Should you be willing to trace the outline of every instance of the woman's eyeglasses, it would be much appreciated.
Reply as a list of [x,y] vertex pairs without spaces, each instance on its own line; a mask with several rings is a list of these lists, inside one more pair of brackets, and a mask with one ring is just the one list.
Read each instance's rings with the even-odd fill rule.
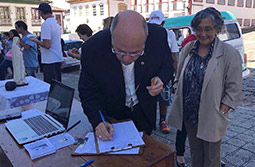
[[213,32],[214,28],[215,27],[207,27],[203,28],[201,27],[197,27],[199,28],[195,28],[195,33],[200,34],[204,32],[207,34],[209,34]]

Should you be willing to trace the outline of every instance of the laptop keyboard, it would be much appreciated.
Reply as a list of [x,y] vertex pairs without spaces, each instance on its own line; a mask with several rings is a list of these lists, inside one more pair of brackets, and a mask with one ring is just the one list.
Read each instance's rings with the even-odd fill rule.
[[35,132],[38,136],[44,135],[46,134],[57,130],[57,128],[51,123],[42,116],[40,115],[37,116],[25,119],[24,120]]

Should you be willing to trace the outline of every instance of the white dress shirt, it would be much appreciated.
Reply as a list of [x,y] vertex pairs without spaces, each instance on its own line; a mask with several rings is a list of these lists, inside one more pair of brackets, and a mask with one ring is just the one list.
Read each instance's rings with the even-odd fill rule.
[[123,73],[125,82],[126,101],[125,104],[127,107],[131,107],[131,101],[133,101],[133,106],[134,106],[139,103],[139,101],[136,95],[136,91],[135,87],[134,66],[135,63],[134,62],[128,65],[126,65],[122,64]]

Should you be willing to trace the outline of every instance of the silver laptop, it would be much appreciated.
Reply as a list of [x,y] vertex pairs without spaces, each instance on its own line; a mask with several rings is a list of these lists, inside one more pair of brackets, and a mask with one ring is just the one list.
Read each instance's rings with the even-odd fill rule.
[[74,93],[74,89],[54,80],[50,87],[50,91],[49,91],[45,113],[38,114],[34,116],[27,118],[23,118],[15,120],[5,123],[6,127],[16,140],[20,144],[22,144],[37,140],[46,136],[51,136],[51,135],[59,133],[63,131],[67,128],[69,120],[71,109]]

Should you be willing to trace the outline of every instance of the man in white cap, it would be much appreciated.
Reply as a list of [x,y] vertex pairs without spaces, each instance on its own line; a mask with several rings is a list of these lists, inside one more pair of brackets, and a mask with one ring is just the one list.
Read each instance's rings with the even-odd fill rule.
[[[170,97],[171,99],[170,92],[170,82],[162,91],[158,99],[159,99],[160,115],[160,123],[159,121],[160,129],[161,131],[166,134],[170,132],[170,130],[167,126],[167,124],[165,120],[166,115],[168,106],[170,106]],[[176,39],[174,32],[170,31],[166,29],[168,36],[168,44],[170,48],[171,52],[172,58],[174,62],[173,64],[175,72],[176,74],[177,66],[177,54],[179,51],[177,44]],[[149,23],[151,23],[159,25],[163,27],[164,23],[164,16],[162,12],[160,11],[154,11],[150,14],[149,19]]]

